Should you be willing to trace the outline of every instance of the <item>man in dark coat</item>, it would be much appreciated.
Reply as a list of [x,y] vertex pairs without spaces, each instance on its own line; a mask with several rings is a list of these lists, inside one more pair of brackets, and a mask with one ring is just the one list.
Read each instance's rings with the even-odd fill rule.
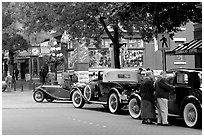
[[19,71],[16,67],[15,72],[15,77],[17,81],[18,79],[18,77]]
[[169,85],[166,81],[166,76],[167,76],[165,71],[162,71],[160,74],[160,75],[157,79],[155,83],[155,96],[157,107],[158,115],[157,120],[157,124],[159,125],[170,126],[170,124],[169,124],[167,119],[168,117],[168,105],[169,93],[173,91],[174,90],[174,86]]
[[154,88],[153,83],[154,83],[153,79],[153,75],[151,71],[147,71],[145,75],[144,81],[142,83],[140,87],[141,96],[142,100],[141,107],[141,113],[142,123],[145,124],[155,124],[152,122],[154,118],[155,120],[156,118],[156,116],[154,102],[154,98],[153,94],[154,92]]
[[42,67],[40,71],[40,75],[42,82],[42,84],[45,84],[46,82],[47,72],[45,68],[46,67]]

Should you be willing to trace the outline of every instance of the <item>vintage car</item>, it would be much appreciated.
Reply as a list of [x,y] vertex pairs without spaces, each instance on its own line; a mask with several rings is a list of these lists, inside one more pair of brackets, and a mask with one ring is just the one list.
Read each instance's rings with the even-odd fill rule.
[[71,100],[71,96],[72,86],[78,81],[73,81],[71,77],[69,76],[71,75],[67,75],[66,78],[64,78],[63,82],[56,85],[40,85],[33,90],[33,99],[37,102],[43,102],[44,98],[45,99],[49,102],[51,102],[55,100]]
[[171,84],[175,86],[175,91],[171,93],[170,92],[170,96],[168,104],[169,108],[168,111],[169,115],[174,116],[178,116],[184,119],[185,124],[189,127],[196,127],[201,126],[202,122],[202,91],[201,87],[202,81],[202,70],[184,69],[173,69],[168,71],[167,72],[167,77],[168,75],[167,81],[170,85]]
[[[169,116],[174,116],[179,117],[184,119],[185,124],[189,127],[197,127],[201,126],[202,122],[202,75],[202,70],[200,69],[195,70],[191,69],[185,69],[181,68],[179,69],[172,69],[167,71],[167,82],[172,85],[176,87],[175,88],[174,92],[171,92],[170,95],[168,103],[168,110]],[[132,118],[139,118],[138,112],[141,111],[140,108],[140,101],[138,96],[135,97],[133,96],[130,97],[129,106],[129,112]]]
[[42,85],[40,86],[39,86],[34,90],[33,95],[33,99],[37,102],[43,102],[44,98],[45,99],[49,102],[51,102],[55,100],[70,100],[71,89],[68,89],[64,88],[60,85]]
[[132,94],[137,94],[139,85],[138,86],[137,79],[137,72],[133,70],[123,69],[104,69],[103,71],[99,71],[97,77],[85,85],[80,85],[77,87],[73,88],[72,97],[72,101],[75,108],[81,108],[83,107],[85,103],[92,103],[101,104],[108,108],[109,109],[111,113],[118,113],[121,109],[122,107],[127,106],[130,100],[131,93]]

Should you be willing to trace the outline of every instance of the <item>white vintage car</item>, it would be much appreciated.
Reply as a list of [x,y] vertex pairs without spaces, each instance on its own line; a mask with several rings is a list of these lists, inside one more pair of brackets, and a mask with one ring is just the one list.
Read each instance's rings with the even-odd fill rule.
[[[139,117],[141,112],[140,109],[140,101],[141,99],[138,92],[139,90],[139,86],[137,77],[137,73],[135,70],[123,69],[105,69],[101,71],[98,71],[97,77],[85,85],[80,85],[77,87],[73,88],[72,94],[71,97],[74,107],[78,108],[82,108],[83,107],[85,103],[92,103],[101,104],[105,106],[109,109],[111,113],[118,113],[122,107],[127,106],[129,102],[133,106],[129,106],[130,110],[131,109],[130,113],[133,113],[133,108],[134,110],[134,115],[135,117]],[[137,109],[136,112],[138,113],[135,113],[135,109]]]

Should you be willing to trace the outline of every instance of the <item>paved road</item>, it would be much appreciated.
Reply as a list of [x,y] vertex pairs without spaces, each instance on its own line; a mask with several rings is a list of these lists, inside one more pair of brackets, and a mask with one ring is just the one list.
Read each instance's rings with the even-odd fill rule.
[[2,134],[5,135],[202,135],[202,129],[193,129],[185,127],[181,120],[172,120],[173,126],[169,127],[165,127],[153,125],[145,125],[141,124],[141,120],[133,120],[129,115],[127,111],[122,111],[122,113],[118,115],[110,113],[100,105],[86,104],[82,109],[78,109],[74,108],[71,102],[63,101],[59,101],[51,103],[47,103],[45,100],[43,103],[37,103],[32,100],[32,91],[23,92],[18,91],[10,93],[6,92],[2,93]]

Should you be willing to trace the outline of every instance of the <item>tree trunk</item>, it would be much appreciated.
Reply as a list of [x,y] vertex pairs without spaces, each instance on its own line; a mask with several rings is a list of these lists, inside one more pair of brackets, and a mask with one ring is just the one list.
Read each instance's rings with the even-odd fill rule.
[[120,61],[119,57],[120,53],[120,48],[119,39],[118,26],[115,25],[113,28],[114,32],[114,39],[113,43],[114,55],[115,68],[120,68]]
[[112,35],[108,29],[107,26],[104,21],[104,18],[100,17],[99,20],[102,25],[104,28],[108,36],[111,40],[113,44],[114,56],[114,60],[115,68],[120,68],[120,58],[119,60],[120,51],[119,36],[118,25],[114,25],[113,28],[114,32],[114,36],[112,36]]

